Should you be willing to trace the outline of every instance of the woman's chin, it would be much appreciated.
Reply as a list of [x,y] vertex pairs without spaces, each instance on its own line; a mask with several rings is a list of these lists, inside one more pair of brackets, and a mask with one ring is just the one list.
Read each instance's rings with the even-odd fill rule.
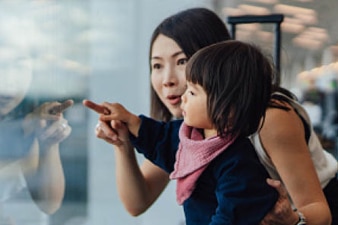
[[170,110],[170,111],[174,118],[180,119],[183,118],[182,111],[181,109],[172,109],[174,110]]

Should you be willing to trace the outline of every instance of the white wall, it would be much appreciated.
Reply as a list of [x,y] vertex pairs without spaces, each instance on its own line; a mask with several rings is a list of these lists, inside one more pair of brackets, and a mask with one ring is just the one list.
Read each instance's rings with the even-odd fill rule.
[[[148,53],[150,37],[154,28],[166,17],[183,9],[196,6],[210,7],[211,1],[193,0],[109,0],[91,0],[91,6],[92,28],[96,30],[95,40],[91,48],[91,61],[92,73],[90,77],[90,91],[89,98],[99,102],[105,101],[120,102],[136,114],[148,114],[149,108],[149,80]],[[183,209],[177,206],[175,199],[175,183],[170,184],[165,192],[151,209],[141,216],[136,218],[129,216],[124,209],[117,195],[115,180],[114,153],[113,147],[94,137],[94,129],[98,116],[91,112],[90,116],[88,136],[89,152],[89,207],[88,224],[99,225],[103,224],[126,225],[130,224],[165,225],[178,225],[183,223]]]

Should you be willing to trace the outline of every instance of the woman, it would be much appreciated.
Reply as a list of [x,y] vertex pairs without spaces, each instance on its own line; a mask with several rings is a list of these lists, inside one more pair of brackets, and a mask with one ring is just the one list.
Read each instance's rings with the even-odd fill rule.
[[[273,102],[279,106],[267,110],[264,125],[258,135],[262,143],[252,142],[256,145],[264,146],[264,150],[275,166],[277,171],[296,207],[303,213],[307,220],[307,224],[329,224],[330,217],[326,202],[320,187],[321,183],[323,189],[330,183],[330,188],[336,190],[337,181],[333,179],[337,170],[337,163],[332,156],[322,150],[311,128],[310,124],[297,113],[288,97],[275,95]],[[221,20],[213,13],[205,9],[190,9],[179,13],[164,20],[154,31],[151,43],[150,55],[152,92],[151,114],[153,118],[165,121],[181,117],[180,98],[185,90],[185,81],[184,76],[185,64],[194,52],[207,45],[230,38],[225,26]],[[128,212],[135,216],[144,212],[159,196],[169,181],[169,174],[147,161],[139,168],[136,161],[134,152],[130,146],[130,151],[126,152],[115,151],[117,166],[117,182],[120,196]],[[263,219],[262,224],[273,224],[273,220],[278,224],[291,224],[298,219],[299,215],[293,211],[286,197],[282,195],[274,210]],[[108,124],[99,121],[96,131],[97,136],[113,144],[119,139]],[[312,142],[308,145],[305,136],[305,126],[308,128]],[[334,192],[325,193],[329,201],[333,200],[338,198]],[[318,156],[324,163],[318,168],[312,167]],[[96,108],[98,112],[103,113],[103,108]],[[334,201],[330,206],[332,212],[334,205]],[[308,153],[312,153],[313,161]],[[172,138],[179,138],[176,130],[176,137]],[[329,197],[332,193],[336,197]],[[275,187],[279,187],[278,181]],[[317,173],[321,182],[319,183]]]

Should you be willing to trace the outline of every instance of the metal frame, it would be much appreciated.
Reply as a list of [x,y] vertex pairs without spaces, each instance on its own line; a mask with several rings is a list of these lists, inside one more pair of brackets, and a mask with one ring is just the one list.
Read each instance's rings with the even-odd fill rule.
[[[227,23],[230,24],[231,28],[231,34],[233,39],[237,38],[236,37],[236,26],[237,24],[258,23],[274,23],[275,25],[274,56],[274,61],[277,72],[280,74],[281,70],[280,64],[280,60],[281,38],[281,23],[282,23],[284,19],[284,15],[282,14],[273,14],[269,15],[253,15],[233,16],[229,16],[227,19]],[[279,79],[277,82],[280,83]]]

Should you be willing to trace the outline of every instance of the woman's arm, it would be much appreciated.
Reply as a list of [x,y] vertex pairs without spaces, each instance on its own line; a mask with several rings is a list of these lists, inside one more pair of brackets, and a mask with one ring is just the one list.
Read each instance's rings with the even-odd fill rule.
[[[134,149],[129,140],[129,136],[128,132],[121,122],[113,120],[109,123],[105,122],[99,120],[98,124],[95,131],[97,137],[102,139],[109,143],[114,145],[116,161],[116,173],[117,185],[119,196],[124,206],[129,213],[134,216],[138,216],[147,210],[164,190],[169,181],[169,176],[166,172],[147,160],[146,159],[140,168],[139,166],[136,157]],[[106,109],[101,106],[89,101],[84,101],[84,105],[93,110],[101,114],[107,114]]]
[[110,137],[110,143],[114,145],[116,161],[116,176],[118,192],[121,200],[124,206],[129,213],[134,216],[138,216],[147,210],[164,190],[169,181],[169,175],[164,171],[146,159],[140,168],[139,166],[136,157],[134,149],[129,140],[129,136],[127,128],[123,124],[118,121],[112,121],[110,125],[99,121],[99,129],[96,129],[96,136],[105,140],[113,133],[117,134],[117,138],[114,142]]
[[134,216],[138,216],[147,210],[155,201],[164,190],[169,181],[169,175],[164,171],[152,163],[148,160],[145,160],[140,168],[136,161],[134,152],[129,152],[122,149],[116,148],[115,154],[116,158],[116,174],[117,184],[119,195],[125,207],[130,214]]
[[305,138],[305,133],[303,123],[297,114],[293,110],[287,111],[274,108],[267,109],[266,119],[260,132],[260,137],[264,148],[271,159],[277,170],[289,194],[298,210],[304,214],[307,220],[309,225],[322,225],[331,223],[331,219],[330,212],[312,161]]

